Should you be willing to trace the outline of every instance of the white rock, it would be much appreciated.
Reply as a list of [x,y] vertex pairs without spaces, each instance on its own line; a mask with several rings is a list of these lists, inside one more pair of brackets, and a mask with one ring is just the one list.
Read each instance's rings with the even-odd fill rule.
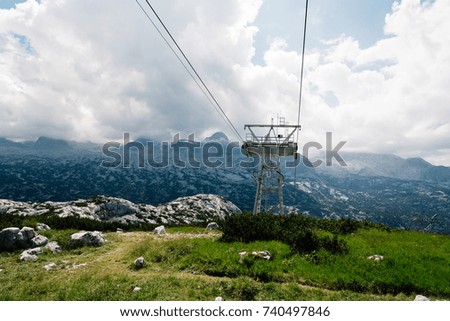
[[48,241],[48,238],[42,235],[37,235],[31,239],[31,245],[34,247],[39,247],[47,245]]
[[48,249],[53,253],[55,254],[57,253],[61,253],[62,250],[58,243],[55,241],[51,241],[53,242],[50,242],[44,247]]
[[33,228],[27,227],[23,227],[20,231],[21,236],[22,234],[23,240],[23,241],[27,243],[33,239],[37,234]]
[[160,227],[156,227],[154,230],[154,234],[161,235],[162,235],[166,234],[165,227],[163,226],[158,226]]
[[256,252],[252,252],[252,254],[255,258],[259,258],[267,260],[269,260],[271,259],[271,255],[269,251],[254,251]]
[[216,301],[223,301],[223,298],[219,296],[220,297],[216,297],[215,300]]
[[24,252],[24,253],[21,254],[20,259],[22,261],[36,261],[38,259],[37,255],[35,255],[29,254]]
[[141,288],[139,287],[134,287],[133,290],[133,292],[137,292],[141,290]]
[[87,265],[86,263],[83,263],[79,264],[73,264],[71,268],[70,266],[69,269],[77,269],[81,267],[87,266]]
[[373,255],[368,257],[367,258],[367,259],[377,261],[381,261],[385,258],[381,255]]
[[240,263],[242,263],[244,259],[248,254],[246,251],[242,251],[238,253],[240,257]]
[[0,250],[11,251],[17,250],[19,248],[18,241],[22,239],[22,237],[19,233],[20,229],[16,227],[9,227],[11,228],[6,228],[1,231],[0,232]]
[[26,254],[25,253],[32,255],[38,255],[43,253],[43,250],[39,247],[35,247],[37,248],[28,249],[22,252],[22,254]]
[[75,233],[71,235],[70,243],[71,245],[76,247],[83,246],[99,246],[106,242],[102,233],[97,231],[92,232],[88,232],[82,231],[81,232]]
[[145,261],[143,257],[141,257],[137,258],[134,262],[134,264],[137,269],[140,269],[144,267]]
[[51,230],[51,228],[47,225],[43,223],[37,223],[36,228],[38,231],[42,231]]
[[219,225],[215,222],[212,222],[208,224],[206,228],[206,230],[210,231],[213,230],[217,230],[219,229]]
[[43,268],[48,271],[49,270],[56,268],[58,266],[54,263],[50,263],[46,265],[43,267]]
[[415,301],[429,301],[431,300],[426,297],[421,295],[417,295],[414,300]]

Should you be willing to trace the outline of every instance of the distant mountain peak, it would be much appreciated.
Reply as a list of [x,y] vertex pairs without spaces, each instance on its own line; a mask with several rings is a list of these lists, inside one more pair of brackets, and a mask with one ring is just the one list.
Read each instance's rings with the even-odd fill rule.
[[229,139],[225,133],[221,132],[217,132],[215,133],[209,137],[205,138],[204,142],[211,142],[228,143],[229,141]]
[[42,136],[38,138],[34,145],[35,148],[41,150],[58,150],[58,151],[70,149],[70,145],[67,141],[60,139],[56,139]]

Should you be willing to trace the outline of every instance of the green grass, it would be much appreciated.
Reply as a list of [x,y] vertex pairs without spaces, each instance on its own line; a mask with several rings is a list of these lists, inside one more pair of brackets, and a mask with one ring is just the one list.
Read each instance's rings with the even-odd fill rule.
[[[234,242],[228,243],[221,241],[219,232],[206,232],[200,227],[169,228],[167,236],[157,236],[150,232],[106,233],[107,243],[97,248],[68,249],[66,240],[75,230],[54,230],[41,232],[52,240],[57,240],[63,248],[63,254],[43,253],[36,262],[19,262],[19,252],[0,254],[0,300],[212,300],[218,295],[227,300],[410,300],[417,294],[425,295],[433,299],[450,300],[450,237],[406,231],[388,231],[376,229],[362,229],[342,237],[347,243],[348,253],[337,255],[323,249],[307,254],[292,253],[290,246],[278,241],[257,241],[248,243]],[[270,261],[256,260],[250,256],[241,261],[238,252],[268,250],[274,258]],[[142,270],[136,270],[132,264],[138,256],[144,256],[146,264]],[[374,254],[384,255],[384,260],[379,262],[369,261],[367,257]],[[50,263],[57,263],[57,269],[47,271],[42,267]],[[142,288],[137,293],[132,290],[136,286]]]

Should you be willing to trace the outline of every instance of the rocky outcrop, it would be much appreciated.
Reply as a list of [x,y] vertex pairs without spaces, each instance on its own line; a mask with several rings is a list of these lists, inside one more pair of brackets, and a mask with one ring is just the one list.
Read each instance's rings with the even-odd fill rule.
[[[144,223],[155,224],[168,224],[172,225],[187,224],[197,224],[220,220],[233,213],[241,213],[241,211],[237,206],[221,197],[210,194],[200,194],[192,196],[179,198],[171,202],[156,207],[148,204],[136,204],[124,199],[120,198],[101,196],[94,197],[86,200],[81,199],[68,202],[54,202],[34,203],[18,202],[6,200],[0,200],[0,218],[2,213],[30,216],[45,214],[50,214],[65,217],[73,216],[109,222],[117,222],[125,224],[140,224]],[[45,229],[49,226],[44,225],[38,225],[38,229]]]
[[77,233],[72,234],[69,242],[70,246],[74,247],[93,246],[100,246],[105,243],[105,239],[102,233],[97,231],[91,232],[82,231]]

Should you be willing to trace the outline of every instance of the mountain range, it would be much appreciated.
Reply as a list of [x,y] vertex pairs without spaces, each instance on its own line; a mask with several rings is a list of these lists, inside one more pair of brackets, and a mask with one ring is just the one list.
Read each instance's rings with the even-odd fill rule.
[[[215,194],[231,201],[243,211],[252,210],[256,186],[254,175],[257,165],[249,162],[237,143],[230,143],[226,135],[219,132],[200,142],[181,139],[168,148],[167,165],[163,163],[165,144],[156,140],[140,139],[125,145],[108,148],[109,154],[102,153],[102,146],[91,143],[79,143],[42,137],[34,142],[17,143],[0,137],[0,199],[27,202],[63,202],[90,198],[97,195],[122,198],[140,204],[158,205],[167,203],[177,198],[199,194]],[[296,169],[283,167],[285,177],[284,194],[285,204],[288,209],[316,217],[331,218],[349,218],[383,223],[395,227],[450,234],[450,167],[435,166],[420,158],[403,158],[389,154],[357,153],[341,153],[347,166],[340,165],[313,167],[305,156]],[[210,157],[208,167],[203,161],[206,152]],[[159,162],[159,166],[150,166],[149,159]],[[125,167],[123,160],[127,158],[129,152],[129,164]],[[181,160],[187,166],[179,166],[175,159]],[[153,150],[149,151],[147,142],[152,142]],[[220,149],[231,152],[224,155],[220,154]],[[177,153],[172,149],[180,146]],[[111,162],[120,158],[121,162]]]

